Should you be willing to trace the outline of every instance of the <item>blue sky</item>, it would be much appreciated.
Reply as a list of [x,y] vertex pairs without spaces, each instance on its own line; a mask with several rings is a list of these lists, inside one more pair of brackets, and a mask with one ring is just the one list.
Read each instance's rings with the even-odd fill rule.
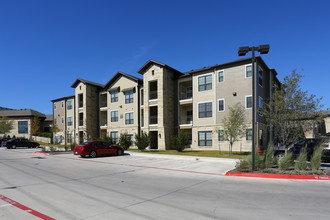
[[200,0],[136,1],[64,0],[48,1],[38,0],[0,0],[0,75],[1,81],[0,106],[17,109],[31,108],[46,114],[52,114],[52,104],[50,100],[74,94],[74,89],[70,87],[76,79],[80,78],[104,84],[118,71],[142,77],[135,72],[150,59],[164,63],[183,72],[190,70],[240,59],[236,53],[240,46],[257,46],[261,44],[270,44],[270,53],[262,56],[269,67],[276,69],[280,80],[296,69],[305,75],[302,86],[311,93],[323,98],[324,108],[330,108],[330,54],[330,1],[325,0],[295,1],[256,1]]

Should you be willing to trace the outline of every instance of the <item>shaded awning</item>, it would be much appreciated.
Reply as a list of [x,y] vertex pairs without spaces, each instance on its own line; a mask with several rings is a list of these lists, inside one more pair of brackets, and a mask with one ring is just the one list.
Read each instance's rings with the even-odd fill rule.
[[131,91],[135,92],[136,88],[137,87],[132,87],[123,89],[122,90],[123,93],[127,92],[131,92]]
[[119,92],[120,91],[120,87],[114,87],[108,90],[110,92],[118,91]]

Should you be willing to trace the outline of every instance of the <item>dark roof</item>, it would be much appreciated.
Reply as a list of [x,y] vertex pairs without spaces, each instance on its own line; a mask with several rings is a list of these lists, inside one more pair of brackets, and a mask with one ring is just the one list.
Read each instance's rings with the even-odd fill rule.
[[37,111],[30,109],[21,109],[19,110],[8,110],[0,111],[0,116],[13,117],[32,117],[36,116],[44,118],[47,116]]
[[155,64],[159,66],[161,66],[167,68],[176,73],[180,75],[184,74],[183,73],[167,65],[153,60],[150,60],[140,68],[137,72],[143,75],[145,71],[149,68],[150,65]]
[[82,82],[85,84],[88,84],[103,88],[104,88],[104,85],[100,84],[90,81],[78,78],[71,86],[72,88],[76,88],[79,83]]
[[[198,73],[203,71],[212,69],[217,68],[228,68],[228,67],[240,65],[245,63],[249,63],[251,62],[251,58],[242,58],[244,59],[240,59],[233,61],[221,64],[217,64],[212,66],[209,66],[194,70],[191,70],[183,73],[186,75],[187,74],[191,74]],[[262,63],[262,65],[268,68],[269,69],[268,67],[260,56],[257,56],[256,58],[257,62]]]
[[46,117],[45,121],[53,121],[53,115],[51,114],[47,114]]
[[2,107],[0,107],[0,111],[7,110],[13,110],[13,109]]
[[75,98],[75,95],[70,95],[72,96],[68,96],[60,98],[58,98],[50,101],[52,102],[56,102],[62,100],[70,99]]
[[107,89],[116,82],[117,78],[118,79],[122,76],[127,78],[133,81],[139,83],[137,84],[141,84],[144,81],[141,79],[128,74],[121,72],[117,72],[106,84],[104,87],[104,89]]

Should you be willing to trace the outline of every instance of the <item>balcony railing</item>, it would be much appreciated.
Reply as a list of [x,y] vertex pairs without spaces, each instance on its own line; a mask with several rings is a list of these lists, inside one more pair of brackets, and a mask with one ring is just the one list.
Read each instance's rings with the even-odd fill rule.
[[150,91],[149,94],[149,98],[150,100],[155,99],[159,98],[158,97],[157,95],[157,91]]
[[156,116],[150,116],[149,119],[149,123],[150,125],[157,124],[158,124],[158,117]]
[[100,108],[107,107],[107,102],[105,101],[101,101],[100,104]]
[[180,100],[189,99],[191,99],[193,97],[192,92],[181,92],[180,95]]
[[100,125],[101,127],[106,126],[107,126],[107,121],[106,120],[102,120],[100,123]]
[[79,101],[79,103],[78,107],[81,108],[83,107],[83,101]]

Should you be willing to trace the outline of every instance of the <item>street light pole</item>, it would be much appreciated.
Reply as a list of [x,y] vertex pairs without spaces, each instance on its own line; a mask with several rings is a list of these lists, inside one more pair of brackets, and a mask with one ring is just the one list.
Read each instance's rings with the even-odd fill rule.
[[255,134],[259,132],[255,132],[256,112],[256,103],[257,103],[256,99],[257,95],[256,86],[256,80],[257,76],[256,74],[255,57],[255,51],[261,52],[259,53],[262,54],[267,54],[269,51],[269,46],[268,44],[266,45],[261,45],[257,47],[251,46],[253,47],[244,46],[246,47],[240,47],[238,52],[239,56],[245,56],[250,50],[252,53],[252,170],[255,170],[255,147],[256,139]]

